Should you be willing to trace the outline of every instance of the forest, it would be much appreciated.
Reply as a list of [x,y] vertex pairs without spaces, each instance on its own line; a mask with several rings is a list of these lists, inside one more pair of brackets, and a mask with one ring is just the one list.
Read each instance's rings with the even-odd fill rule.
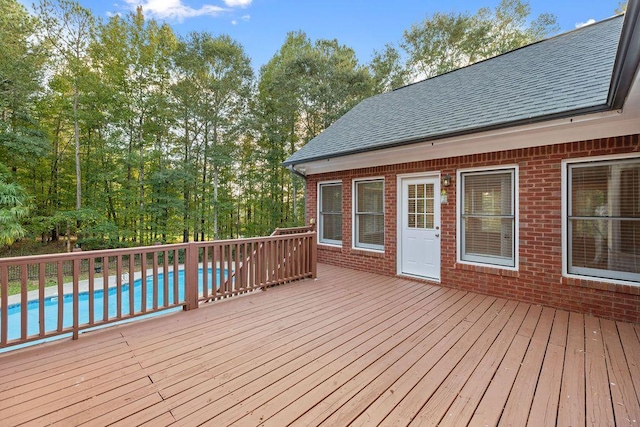
[[353,49],[335,40],[310,40],[302,30],[291,31],[268,63],[255,71],[241,45],[227,35],[198,32],[179,37],[168,24],[145,18],[144,9],[103,20],[71,0],[42,0],[29,11],[16,0],[0,0],[0,245],[4,256],[16,255],[10,249],[20,240],[44,245],[59,241],[73,242],[84,250],[265,235],[277,228],[304,224],[304,181],[280,164],[362,99],[490,57],[558,32],[555,17],[547,13],[531,19],[529,3],[522,0],[503,0],[495,9],[483,8],[473,13],[439,13],[420,18],[395,41],[379,48],[367,64],[358,60]]

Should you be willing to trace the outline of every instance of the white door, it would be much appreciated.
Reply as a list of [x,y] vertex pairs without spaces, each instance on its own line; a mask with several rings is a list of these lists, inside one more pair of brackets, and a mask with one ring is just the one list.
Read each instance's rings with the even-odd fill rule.
[[441,252],[440,239],[440,186],[439,177],[420,177],[402,179],[402,187],[401,236],[401,273],[437,280],[440,279]]

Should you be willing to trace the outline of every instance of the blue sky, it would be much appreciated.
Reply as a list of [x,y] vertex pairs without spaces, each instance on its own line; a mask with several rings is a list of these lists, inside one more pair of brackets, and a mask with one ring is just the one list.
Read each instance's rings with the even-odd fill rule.
[[[481,7],[495,7],[500,0],[450,0],[444,1],[396,0],[390,1],[366,0],[81,0],[78,2],[93,11],[95,15],[107,19],[112,14],[133,11],[138,4],[142,4],[145,15],[170,24],[176,33],[185,35],[192,31],[208,31],[215,35],[228,34],[243,45],[256,70],[273,56],[281,46],[288,32],[303,29],[312,40],[320,38],[337,39],[341,43],[353,48],[361,62],[368,62],[374,49],[381,50],[386,43],[398,44],[404,31],[434,12],[467,11],[474,13]],[[591,19],[598,21],[611,16],[619,0],[530,0],[533,17],[545,12],[555,13],[563,33]]]

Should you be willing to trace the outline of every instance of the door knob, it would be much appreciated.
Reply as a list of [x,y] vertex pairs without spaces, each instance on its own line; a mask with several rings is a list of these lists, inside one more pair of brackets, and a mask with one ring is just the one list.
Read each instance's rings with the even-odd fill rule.
[[439,234],[435,234],[435,237],[439,237],[441,235]]

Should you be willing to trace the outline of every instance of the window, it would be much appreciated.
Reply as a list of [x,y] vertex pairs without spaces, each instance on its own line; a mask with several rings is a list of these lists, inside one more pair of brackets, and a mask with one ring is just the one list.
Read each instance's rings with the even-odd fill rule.
[[571,163],[567,165],[567,252],[568,273],[602,278],[640,281],[640,159],[627,160],[607,161],[580,163]]
[[342,183],[319,183],[319,241],[322,243],[340,245],[342,240]]
[[510,168],[491,171],[460,172],[459,226],[461,238],[459,244],[459,260],[464,261],[510,267],[515,267],[516,241],[516,215],[516,168]]
[[376,250],[384,250],[384,180],[378,179],[379,180],[354,181],[354,190],[355,232],[355,247]]

